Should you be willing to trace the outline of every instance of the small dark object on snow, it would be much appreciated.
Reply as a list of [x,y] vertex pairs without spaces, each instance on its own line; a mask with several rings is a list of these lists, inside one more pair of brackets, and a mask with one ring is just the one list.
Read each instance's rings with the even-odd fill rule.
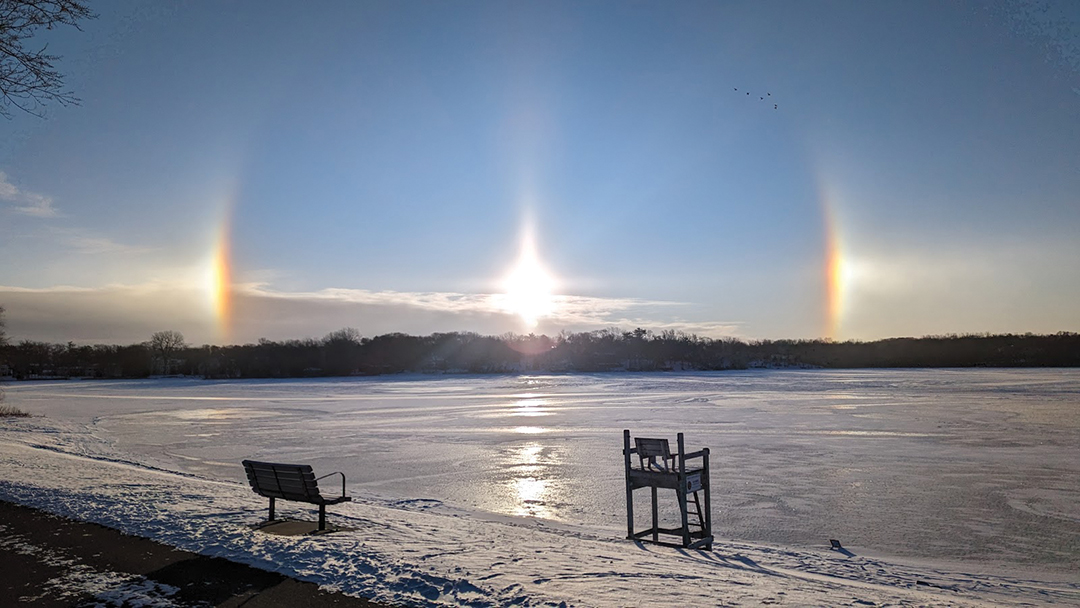
[[831,547],[834,550],[839,550],[843,549],[839,540],[835,539],[830,539]]

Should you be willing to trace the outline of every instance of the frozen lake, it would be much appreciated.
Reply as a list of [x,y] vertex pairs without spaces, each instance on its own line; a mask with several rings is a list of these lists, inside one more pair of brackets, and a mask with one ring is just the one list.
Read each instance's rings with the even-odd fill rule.
[[478,513],[540,518],[618,536],[625,535],[621,432],[671,438],[684,431],[689,449],[712,448],[714,533],[719,538],[818,548],[834,537],[866,554],[965,562],[1062,575],[1080,568],[1080,370],[966,370],[765,370],[744,372],[511,376],[409,376],[382,378],[235,381],[169,380],[20,383],[7,386],[9,404],[86,430],[67,439],[71,450],[119,458],[214,479],[243,481],[242,458],[313,463],[317,471],[344,470],[352,493],[392,499],[432,500]]

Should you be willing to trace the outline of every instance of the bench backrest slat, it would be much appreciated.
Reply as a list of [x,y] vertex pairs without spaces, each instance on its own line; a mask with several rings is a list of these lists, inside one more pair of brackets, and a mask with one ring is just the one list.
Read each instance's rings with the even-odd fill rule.
[[324,500],[321,495],[311,466],[263,462],[244,460],[243,464],[250,484],[254,492],[268,498],[280,498],[289,500],[318,503]]
[[645,438],[637,437],[635,440],[638,455],[645,458],[660,456],[666,459],[670,457],[669,443],[667,439]]
[[[635,437],[636,450],[639,457],[640,466],[644,469],[653,469],[665,471],[669,469],[668,462],[671,458],[669,444],[667,439]],[[659,457],[660,461],[656,461]]]

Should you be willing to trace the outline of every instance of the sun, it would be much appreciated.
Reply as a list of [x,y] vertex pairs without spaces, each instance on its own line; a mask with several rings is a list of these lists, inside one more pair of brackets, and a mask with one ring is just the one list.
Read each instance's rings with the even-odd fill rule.
[[504,308],[509,312],[520,316],[528,328],[536,327],[540,318],[551,314],[554,309],[554,296],[555,280],[544,268],[538,258],[532,237],[527,234],[522,243],[521,254],[514,268],[503,282],[505,291]]

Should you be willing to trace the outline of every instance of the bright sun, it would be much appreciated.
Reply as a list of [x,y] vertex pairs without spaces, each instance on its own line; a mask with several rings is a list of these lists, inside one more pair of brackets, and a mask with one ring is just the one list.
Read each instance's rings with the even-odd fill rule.
[[523,239],[521,254],[515,267],[504,282],[505,295],[504,306],[507,311],[520,316],[529,328],[535,327],[541,317],[551,314],[554,309],[553,289],[556,283],[539,262],[531,235]]

